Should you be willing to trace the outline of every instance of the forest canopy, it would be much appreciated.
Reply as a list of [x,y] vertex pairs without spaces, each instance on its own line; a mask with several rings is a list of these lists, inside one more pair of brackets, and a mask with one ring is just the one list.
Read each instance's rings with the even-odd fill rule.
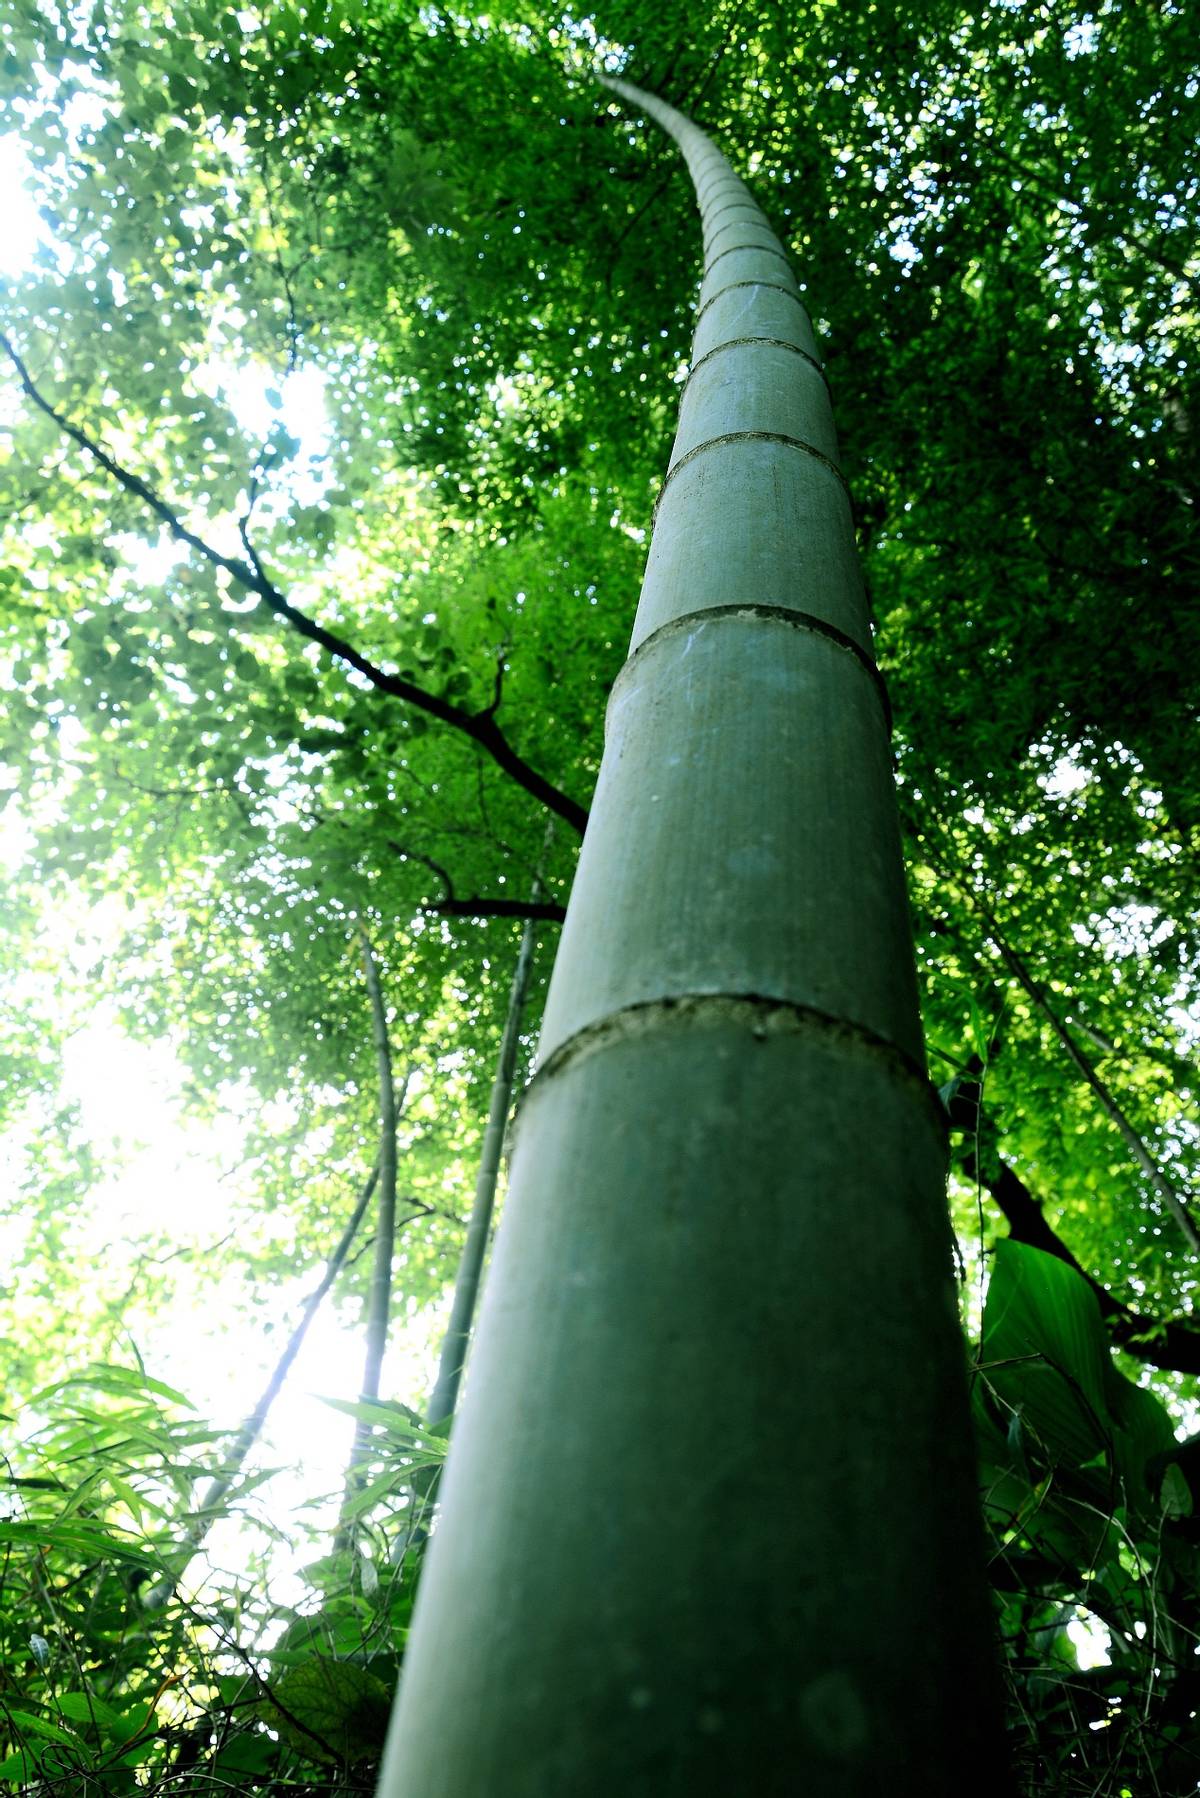
[[[383,1380],[366,1471],[332,1540],[315,1529],[303,1593],[273,1598],[266,1533],[237,1570],[187,1585],[198,1480],[218,1475],[242,1416],[199,1418],[135,1346],[180,1304],[208,1307],[214,1338],[275,1321],[313,1287],[379,1157],[380,1104],[369,968],[377,969],[401,1099],[393,1332],[410,1322],[428,1360],[460,1254],[519,939],[532,918],[540,941],[520,1039],[527,1064],[602,752],[606,698],[623,660],[689,358],[701,240],[688,174],[669,141],[593,78],[617,70],[695,118],[752,188],[797,271],[831,394],[887,695],[929,1062],[952,1132],[951,1196],[1015,1761],[1028,1792],[1192,1792],[1200,1780],[1197,1394],[1196,1078],[1200,809],[1196,403],[1200,56],[1183,5],[753,0],[705,7],[618,0],[584,20],[507,0],[476,16],[427,5],[13,2],[0,20],[6,118],[41,222],[0,292],[0,661],[6,994],[0,1016],[8,1481],[0,1517],[0,1780],[43,1791],[87,1768],[115,1791],[207,1776],[263,1791],[369,1784],[425,1548],[416,1503],[431,1495],[445,1441],[425,1428],[425,1393]],[[228,1239],[213,1248],[169,1195],[127,1240],[105,1242],[106,1167],[68,1079],[72,1042],[98,1012],[181,1068],[187,1117],[237,1146]],[[268,1461],[250,1461],[213,1505],[272,1519]],[[327,1302],[350,1322],[367,1306],[370,1254],[352,1253]]]

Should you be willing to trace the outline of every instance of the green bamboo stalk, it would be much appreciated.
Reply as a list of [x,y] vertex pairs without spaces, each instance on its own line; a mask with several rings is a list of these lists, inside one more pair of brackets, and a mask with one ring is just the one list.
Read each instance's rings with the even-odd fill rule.
[[338,1242],[328,1260],[322,1278],[304,1303],[300,1317],[258,1401],[240,1428],[222,1472],[206,1489],[199,1507],[203,1514],[213,1514],[227,1494],[264,1427],[270,1412],[299,1353],[317,1311],[341,1270],[377,1184],[379,1169],[372,1170]]
[[[488,1240],[511,1101],[521,1025],[533,963],[536,925],[531,917],[525,921],[510,990],[508,1006],[492,1088],[471,1213],[455,1286],[450,1317],[441,1350],[438,1371],[427,1409],[428,1422],[432,1428],[453,1417],[468,1350]],[[540,882],[534,882],[532,901],[540,897]]]
[[397,1101],[385,1007],[376,961],[366,931],[360,933],[365,978],[370,1002],[378,1075],[379,1101],[379,1198],[376,1239],[367,1313],[367,1344],[361,1392],[364,1401],[378,1398],[389,1321],[392,1266],[394,1251],[397,1168]]
[[[264,1428],[269,1415],[304,1342],[313,1319],[343,1265],[377,1184],[378,1166],[371,1173],[356,1202],[355,1207],[327,1263],[320,1281],[304,1302],[298,1320],[256,1404],[240,1426],[219,1474],[212,1477],[196,1505],[196,1519],[186,1535],[191,1557],[198,1554],[219,1516],[221,1507]],[[164,1609],[187,1571],[185,1566],[173,1578],[161,1580],[148,1588],[141,1602],[144,1610]]]
[[[365,930],[360,926],[359,935],[377,1065],[379,1124],[378,1184],[379,1188],[374,1255],[366,1311],[364,1367],[359,1396],[362,1402],[378,1399],[390,1317],[391,1284],[396,1232],[397,1126],[409,1079],[406,1072],[401,1093],[397,1098],[384,998],[372,946]],[[349,1533],[345,1510],[360,1486],[359,1470],[369,1451],[373,1425],[361,1418],[356,1423],[347,1469],[343,1510],[334,1545],[343,1546]]]
[[687,158],[703,213],[706,260],[693,354],[628,660],[610,699],[605,755],[511,1159],[510,1187],[382,1773],[382,1798],[796,1798],[956,1798],[1005,1792],[964,1372],[945,1205],[943,1124],[924,1066],[882,683],[876,669],[825,381],[791,267],[751,194],[706,136],[671,108],[616,81],[607,85],[668,130]]

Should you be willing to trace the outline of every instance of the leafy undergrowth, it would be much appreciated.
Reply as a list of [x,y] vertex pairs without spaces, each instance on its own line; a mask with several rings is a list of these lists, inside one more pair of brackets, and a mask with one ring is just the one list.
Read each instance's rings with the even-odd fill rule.
[[[248,1528],[228,1533],[263,1474],[244,1479],[205,1510],[204,1491],[222,1469],[220,1436],[194,1419],[184,1396],[137,1370],[98,1366],[32,1397],[21,1418],[21,1446],[5,1465],[7,1490],[0,1502],[0,1782],[25,1793],[51,1794],[237,1790],[264,1793],[369,1792],[373,1787],[423,1554],[423,1515],[445,1444],[421,1435],[403,1406],[359,1406],[376,1430],[362,1486],[344,1509],[338,1547],[303,1568],[301,1601],[283,1606],[271,1600],[272,1550],[289,1544],[280,1529],[269,1532],[266,1548]],[[223,1559],[241,1562],[234,1573],[222,1572],[198,1545],[216,1524],[225,1530]]]
[[1168,1410],[1152,1392],[1128,1379],[1115,1365],[1094,1291],[1076,1270],[1035,1248],[1005,1239],[998,1243],[984,1312],[982,1350],[973,1380],[973,1399],[995,1599],[1008,1689],[1010,1726],[1021,1789],[1032,1794],[1180,1795],[1196,1791],[1200,1775],[1200,1443],[1179,1443]]
[[[33,1396],[24,1411],[0,1520],[0,1783],[32,1794],[235,1791],[299,1794],[372,1792],[425,1549],[427,1514],[445,1446],[400,1405],[340,1406],[374,1425],[372,1456],[330,1552],[318,1554],[329,1519],[307,1527],[315,1549],[295,1604],[274,1601],[280,1550],[304,1538],[303,1522],[261,1533],[269,1472],[243,1477],[206,1506],[210,1482],[222,1474],[222,1437],[195,1418],[184,1396],[134,1368],[96,1367]],[[997,1244],[972,1385],[990,1563],[1019,1787],[1030,1798],[1079,1793],[1170,1798],[1196,1790],[1200,1768],[1200,1447],[1179,1442],[1162,1401],[1117,1368],[1093,1292],[1075,1269],[1025,1244]],[[258,1532],[231,1524],[254,1513]]]

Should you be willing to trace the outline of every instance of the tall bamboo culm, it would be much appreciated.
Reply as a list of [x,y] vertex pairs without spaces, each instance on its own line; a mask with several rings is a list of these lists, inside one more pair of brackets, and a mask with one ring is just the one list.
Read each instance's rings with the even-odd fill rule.
[[672,108],[616,80],[611,89],[673,136],[689,164],[704,224],[705,268],[691,365],[628,659],[610,699],[605,757],[545,1013],[537,1068],[516,1129],[508,1197],[382,1777],[383,1798],[944,1798],[1004,1792],[964,1373],[945,1210],[943,1129],[924,1068],[887,729],[825,381],[791,268],[751,193],[705,136]]

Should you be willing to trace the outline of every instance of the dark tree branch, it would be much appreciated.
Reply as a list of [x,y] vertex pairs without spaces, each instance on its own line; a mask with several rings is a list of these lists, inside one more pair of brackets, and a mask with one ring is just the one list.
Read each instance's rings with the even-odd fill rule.
[[[424,1203],[409,1195],[403,1203],[417,1207],[410,1214],[398,1220],[395,1227],[396,1237],[411,1224],[428,1217],[449,1221],[459,1228],[463,1228],[464,1220],[454,1214]],[[366,1238],[344,1264],[348,1272],[352,1271],[364,1255],[373,1252],[377,1237],[373,1234]]]
[[494,676],[492,697],[488,705],[477,715],[494,717],[501,707],[503,696],[503,688],[506,671],[506,656],[510,646],[507,640],[497,649],[496,666]]
[[964,1171],[969,1179],[979,1179],[996,1203],[1009,1226],[1010,1237],[1056,1257],[1079,1272],[1094,1291],[1113,1340],[1131,1356],[1157,1368],[1200,1375],[1200,1330],[1182,1322],[1155,1319],[1138,1313],[1085,1270],[1046,1220],[1041,1204],[1013,1169],[997,1155],[987,1154],[980,1158],[970,1151],[963,1160]]
[[1192,1254],[1200,1253],[1200,1236],[1186,1203],[1144,1141],[1113,1093],[1030,971],[1023,957],[1007,938],[992,910],[979,892],[967,888],[944,869],[947,879],[955,886],[968,907],[982,919],[986,937],[1034,1006],[1041,1012],[1066,1055],[1125,1142],[1136,1166],[1143,1172],[1177,1224]]
[[1067,1055],[1125,1141],[1136,1164],[1148,1178],[1175,1220],[1191,1252],[1200,1252],[1200,1237],[1183,1200],[1108,1087],[1029,971],[1022,958],[1002,934],[995,918],[981,901],[980,906],[996,948],[1026,994],[1041,1011]]
[[161,800],[174,799],[198,799],[214,795],[235,798],[239,797],[227,783],[218,782],[192,787],[160,787],[148,785],[137,781],[123,772],[118,763],[110,772],[108,778],[117,781],[146,796]]
[[291,276],[284,260],[282,246],[285,240],[276,218],[272,200],[270,180],[267,168],[268,157],[264,148],[262,174],[264,204],[275,241],[273,261],[285,294],[288,318],[287,332],[288,348],[286,374],[290,375],[295,369],[299,354],[300,330],[297,304]]
[[348,642],[295,607],[267,576],[249,541],[243,520],[242,538],[249,560],[224,555],[186,525],[176,512],[139,476],[116,461],[94,438],[69,420],[41,393],[8,335],[0,331],[0,341],[14,365],[21,386],[32,403],[107,472],[119,486],[142,501],[174,537],[263,601],[270,611],[298,633],[362,675],[373,687],[422,711],[469,738],[528,793],[582,835],[587,823],[587,810],[556,787],[519,755],[497,724],[491,707],[475,714],[377,665]]
[[425,914],[439,916],[483,918],[514,918],[539,921],[563,922],[566,908],[556,902],[545,900],[527,900],[480,896],[458,897],[449,872],[427,855],[413,850],[392,839],[387,839],[387,846],[402,860],[413,860],[428,868],[442,884],[443,894],[441,900],[421,907]]
[[512,900],[501,898],[481,898],[472,897],[465,899],[453,899],[425,909],[435,915],[458,917],[487,918],[505,918],[560,923],[565,919],[565,907],[552,901]]

